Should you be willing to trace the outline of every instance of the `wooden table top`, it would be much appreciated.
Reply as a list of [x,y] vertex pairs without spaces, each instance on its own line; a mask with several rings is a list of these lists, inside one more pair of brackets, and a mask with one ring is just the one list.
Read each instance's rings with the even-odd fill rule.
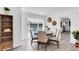
[[[47,35],[50,35],[54,33],[51,31],[45,31]],[[36,36],[38,32],[35,32]]]
[[48,38],[46,34],[46,32],[38,32],[38,41],[40,42],[47,43],[48,39]]

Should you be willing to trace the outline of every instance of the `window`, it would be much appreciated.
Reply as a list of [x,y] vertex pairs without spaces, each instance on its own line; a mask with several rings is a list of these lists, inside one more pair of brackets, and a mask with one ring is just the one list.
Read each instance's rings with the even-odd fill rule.
[[41,23],[30,23],[30,29],[31,27],[34,32],[38,31],[42,31],[43,29],[43,24]]

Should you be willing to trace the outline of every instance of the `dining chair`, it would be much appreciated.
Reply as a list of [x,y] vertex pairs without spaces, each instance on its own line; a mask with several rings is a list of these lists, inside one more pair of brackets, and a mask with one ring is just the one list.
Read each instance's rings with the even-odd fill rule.
[[34,41],[38,40],[37,35],[34,35],[34,33],[31,29],[30,31],[32,40],[31,39],[31,44],[32,46],[32,43],[36,43]]
[[52,37],[49,38],[49,42],[51,43],[52,42],[56,42],[59,49],[59,44],[60,46],[59,42],[60,30],[57,30],[56,36]]
[[39,31],[38,34],[38,45],[37,49],[39,50],[39,45],[41,44],[45,44],[45,51],[47,49],[48,39],[47,34],[46,36],[46,32],[42,31]]
[[51,36],[54,37],[56,37],[57,32],[57,28],[54,28],[53,32]]

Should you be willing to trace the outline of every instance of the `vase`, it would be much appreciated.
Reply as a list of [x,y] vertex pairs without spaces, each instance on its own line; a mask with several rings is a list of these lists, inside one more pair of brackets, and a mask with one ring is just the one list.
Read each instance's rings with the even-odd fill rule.
[[79,48],[79,40],[76,40],[75,47]]

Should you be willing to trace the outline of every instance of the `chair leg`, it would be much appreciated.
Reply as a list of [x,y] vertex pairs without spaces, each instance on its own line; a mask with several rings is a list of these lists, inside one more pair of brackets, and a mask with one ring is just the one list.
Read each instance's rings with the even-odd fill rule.
[[34,40],[31,40],[31,46],[33,41]]
[[37,50],[39,50],[39,42],[38,45]]
[[48,41],[48,46],[49,44],[50,43],[51,43],[49,39]]
[[[40,41],[39,43],[38,41],[38,45],[37,50],[39,50]],[[47,49],[47,44],[45,44],[45,52]],[[44,44],[43,42],[42,44]]]
[[59,42],[57,42],[57,45],[59,49]]
[[47,49],[47,43],[45,46],[45,52]]

